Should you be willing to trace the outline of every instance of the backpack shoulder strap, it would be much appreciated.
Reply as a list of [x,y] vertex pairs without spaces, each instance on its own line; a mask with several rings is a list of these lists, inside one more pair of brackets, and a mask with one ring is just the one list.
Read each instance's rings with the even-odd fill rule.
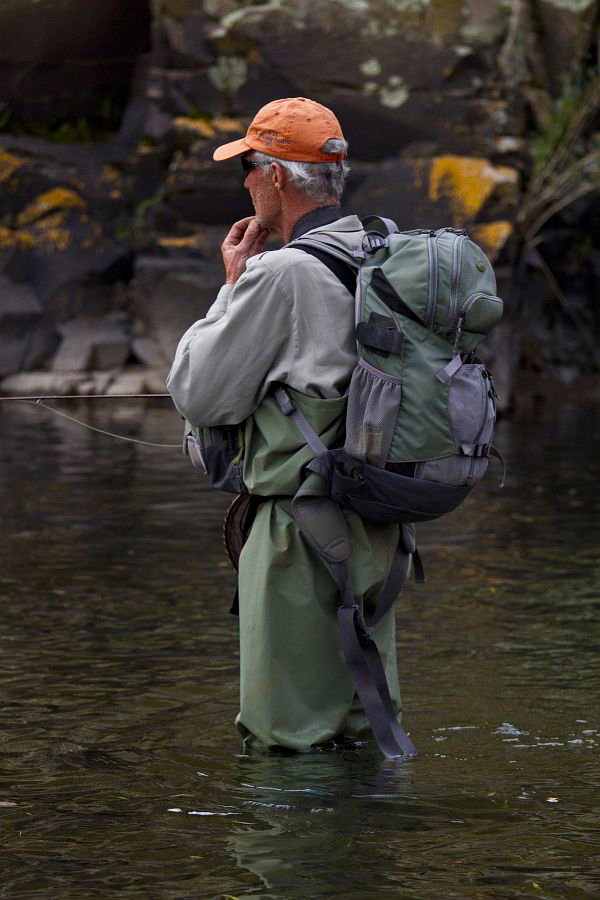
[[348,263],[333,255],[324,250],[319,249],[313,246],[295,244],[295,249],[301,250],[317,259],[329,269],[347,289],[354,297],[356,286],[357,270]]
[[388,218],[374,215],[370,215],[361,219],[364,228],[367,232],[372,231],[376,232],[384,237],[399,232],[398,227],[394,221]]

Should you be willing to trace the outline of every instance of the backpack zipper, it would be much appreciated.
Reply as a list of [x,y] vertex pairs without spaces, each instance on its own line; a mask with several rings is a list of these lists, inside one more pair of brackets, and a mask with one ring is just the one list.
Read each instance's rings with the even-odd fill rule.
[[425,324],[430,330],[432,327],[436,308],[438,259],[437,255],[436,232],[430,231],[427,238],[427,246],[429,269],[429,282],[428,299],[425,320]]
[[458,235],[454,243],[453,250],[453,257],[450,296],[450,300],[446,328],[451,328],[455,318],[458,305],[458,288],[460,280],[464,244],[466,240],[466,236],[462,235]]

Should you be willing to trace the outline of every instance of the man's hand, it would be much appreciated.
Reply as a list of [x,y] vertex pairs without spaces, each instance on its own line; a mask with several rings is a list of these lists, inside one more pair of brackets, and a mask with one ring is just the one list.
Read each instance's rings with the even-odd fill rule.
[[251,216],[238,221],[232,226],[221,247],[222,254],[226,272],[226,284],[235,284],[237,280],[245,270],[247,259],[263,251],[270,229],[261,228],[255,216]]

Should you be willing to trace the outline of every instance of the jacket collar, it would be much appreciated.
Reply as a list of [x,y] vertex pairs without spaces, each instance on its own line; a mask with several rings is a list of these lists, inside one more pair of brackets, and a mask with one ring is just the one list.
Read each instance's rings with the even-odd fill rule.
[[301,217],[295,225],[290,240],[292,241],[300,237],[309,231],[335,222],[344,216],[337,205],[330,205],[315,209]]

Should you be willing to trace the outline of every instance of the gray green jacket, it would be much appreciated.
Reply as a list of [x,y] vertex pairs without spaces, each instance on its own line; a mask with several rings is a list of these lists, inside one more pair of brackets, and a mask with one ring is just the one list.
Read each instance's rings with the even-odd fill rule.
[[[244,423],[244,481],[249,491],[262,494],[293,494],[298,487],[301,468],[312,456],[298,435],[295,425],[283,416],[269,392],[274,384],[284,384],[291,388],[300,407],[330,447],[342,436],[346,392],[357,357],[354,329],[354,302],[347,289],[321,262],[300,250],[288,246],[250,258],[245,272],[233,286],[224,284],[205,318],[192,325],[180,340],[167,384],[177,408],[194,428]],[[360,247],[365,232],[357,216],[347,216],[304,233],[350,255]]]

